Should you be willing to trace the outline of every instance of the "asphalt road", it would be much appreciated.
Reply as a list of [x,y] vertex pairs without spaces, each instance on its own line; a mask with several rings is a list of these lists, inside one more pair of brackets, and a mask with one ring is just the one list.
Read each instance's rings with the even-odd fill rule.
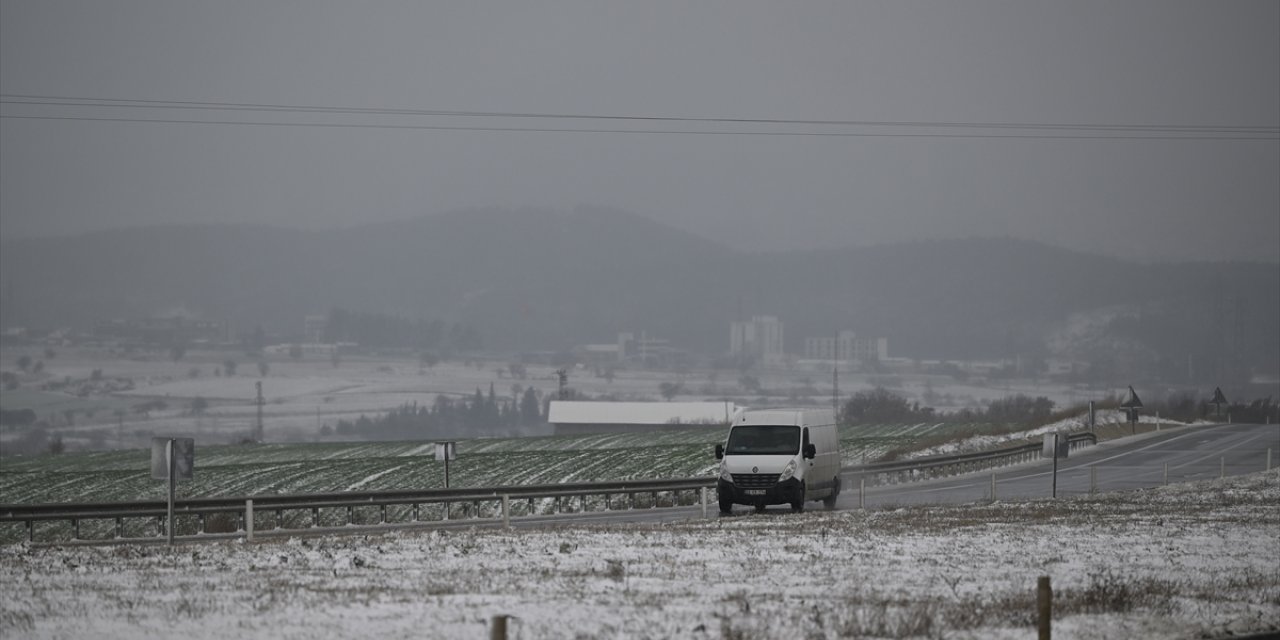
[[[1167,481],[1171,483],[1201,480],[1228,475],[1239,475],[1265,470],[1269,448],[1272,467],[1280,466],[1280,425],[1225,424],[1221,425],[1179,427],[1104,442],[1072,452],[1069,458],[1057,460],[1056,495],[1062,497],[1089,493],[1092,486],[1099,492],[1120,491],[1162,485]],[[1044,460],[935,481],[867,488],[865,502],[868,507],[902,504],[938,503],[957,504],[991,499],[991,478],[994,473],[997,499],[1023,499],[1052,497],[1055,490],[1053,460]],[[846,479],[846,489],[838,503],[838,509],[858,508],[858,481],[855,477]]]
[[[1266,470],[1269,448],[1272,468],[1280,466],[1280,425],[1222,424],[1218,425],[1177,427],[1108,441],[1072,452],[1069,458],[1058,460],[1056,491],[1058,497],[1086,494],[1091,491],[1091,473],[1098,493],[1158,486],[1165,483],[1166,465],[1169,483],[1210,479],[1225,475],[1239,475]],[[1028,463],[930,481],[868,487],[862,500],[869,509],[912,504],[959,504],[991,500],[991,475],[996,477],[996,497],[1001,500],[1047,498],[1055,495],[1053,461],[1046,459]],[[701,507],[670,509],[598,512],[585,514],[515,519],[512,526],[536,526],[590,522],[660,522],[702,517]],[[856,473],[843,477],[844,488],[836,509],[859,509],[859,483]],[[714,492],[710,492],[707,513],[714,518],[718,512]],[[753,508],[735,505],[732,517],[752,514]],[[789,507],[782,505],[766,508],[766,514],[789,513]],[[808,509],[821,509],[820,503],[807,503]]]

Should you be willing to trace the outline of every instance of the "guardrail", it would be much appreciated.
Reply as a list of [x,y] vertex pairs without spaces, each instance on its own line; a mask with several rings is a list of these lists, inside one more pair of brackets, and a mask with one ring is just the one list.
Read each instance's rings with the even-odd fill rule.
[[[706,511],[707,491],[716,485],[715,477],[471,488],[319,493],[178,499],[175,503],[175,536],[184,539],[229,535],[252,537],[255,528],[268,535],[334,527],[399,526],[439,523],[460,518],[503,518],[625,509],[701,504]],[[46,527],[45,533],[68,541],[153,541],[164,538],[168,503],[162,500],[103,503],[0,504],[0,523],[25,523],[27,541],[36,542],[37,523],[59,523],[70,526]],[[1029,461],[1040,457],[1041,444],[1029,444],[987,451],[843,467],[842,475],[856,475],[871,485],[909,482],[970,472]],[[1068,440],[1072,449],[1097,443],[1096,435],[1086,432],[1071,435]],[[82,523],[89,529],[90,537],[82,537]],[[636,501],[642,495],[649,495],[648,501]]]

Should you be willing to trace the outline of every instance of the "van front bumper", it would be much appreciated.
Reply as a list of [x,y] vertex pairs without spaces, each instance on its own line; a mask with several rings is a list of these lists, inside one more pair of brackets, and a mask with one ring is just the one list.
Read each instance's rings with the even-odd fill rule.
[[803,501],[803,486],[801,482],[793,477],[787,480],[778,482],[768,488],[741,488],[726,480],[720,479],[717,484],[717,489],[719,500],[744,505],[758,505],[789,504]]

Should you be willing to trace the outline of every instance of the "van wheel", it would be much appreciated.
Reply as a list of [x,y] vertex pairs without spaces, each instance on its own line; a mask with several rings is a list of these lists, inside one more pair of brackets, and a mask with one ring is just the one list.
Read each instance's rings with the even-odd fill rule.
[[731,513],[732,509],[732,501],[730,500],[721,499],[719,502],[719,509],[721,514],[727,515]]
[[799,489],[798,498],[796,501],[791,502],[791,508],[793,513],[800,513],[804,511],[804,500],[806,489],[804,484],[802,483]]
[[755,504],[754,507],[756,513],[762,513],[765,511],[766,507],[764,504]]
[[838,475],[834,480],[834,485],[832,493],[828,497],[823,499],[824,508],[827,510],[834,510],[841,488],[841,481]]

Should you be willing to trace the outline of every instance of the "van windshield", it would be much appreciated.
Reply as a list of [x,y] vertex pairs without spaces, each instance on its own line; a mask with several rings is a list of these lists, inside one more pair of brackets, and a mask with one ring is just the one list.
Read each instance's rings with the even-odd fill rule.
[[726,455],[794,455],[799,451],[800,427],[792,425],[739,425],[731,430],[725,452]]

